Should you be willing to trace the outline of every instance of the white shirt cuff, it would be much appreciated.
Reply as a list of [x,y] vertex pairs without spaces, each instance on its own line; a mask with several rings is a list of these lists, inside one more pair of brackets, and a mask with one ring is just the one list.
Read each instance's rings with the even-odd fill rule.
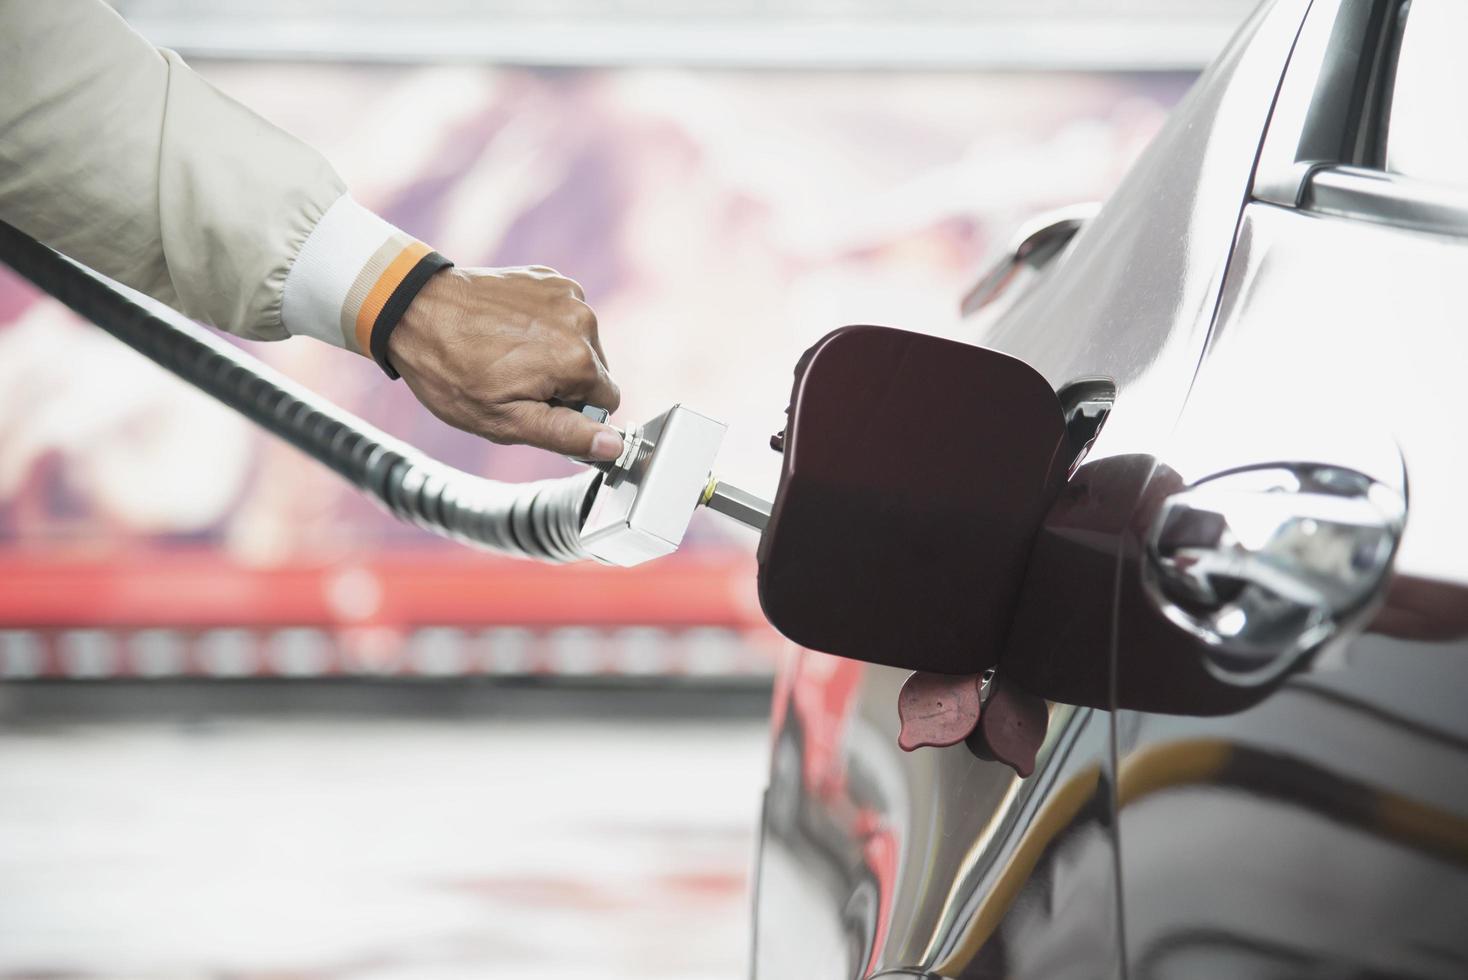
[[376,312],[406,272],[428,248],[344,194],[328,209],[307,238],[286,276],[282,298],[281,317],[286,330],[294,336],[306,335],[369,356],[368,340]]

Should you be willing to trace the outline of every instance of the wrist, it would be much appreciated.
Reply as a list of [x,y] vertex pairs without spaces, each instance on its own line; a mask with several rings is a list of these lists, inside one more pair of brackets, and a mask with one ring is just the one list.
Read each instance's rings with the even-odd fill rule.
[[423,245],[419,250],[405,252],[389,271],[392,282],[389,288],[375,288],[362,306],[358,319],[358,333],[366,337],[366,351],[390,378],[396,379],[400,376],[390,356],[391,339],[422,292],[439,272],[452,267],[452,262]]
[[387,357],[399,372],[414,370],[419,359],[418,353],[429,346],[429,340],[462,304],[458,297],[463,282],[467,277],[459,270],[451,266],[442,269],[432,275],[409,304],[397,326],[389,335],[387,345]]

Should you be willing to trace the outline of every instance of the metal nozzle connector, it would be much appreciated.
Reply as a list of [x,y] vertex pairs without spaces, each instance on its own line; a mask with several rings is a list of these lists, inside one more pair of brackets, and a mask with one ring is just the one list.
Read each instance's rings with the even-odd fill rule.
[[701,501],[707,508],[756,531],[763,532],[770,518],[771,503],[741,489],[712,477]]
[[770,504],[711,476],[725,429],[724,424],[677,404],[663,414],[623,432],[624,451],[615,462],[590,462],[604,474],[582,527],[579,540],[587,552],[605,563],[629,566],[670,553],[680,546],[694,511],[700,504],[761,533],[769,521]]

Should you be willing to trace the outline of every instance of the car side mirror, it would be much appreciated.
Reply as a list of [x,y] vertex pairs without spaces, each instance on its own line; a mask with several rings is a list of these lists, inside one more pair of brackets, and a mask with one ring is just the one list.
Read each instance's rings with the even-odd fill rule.
[[796,367],[786,429],[771,442],[783,455],[780,483],[758,552],[758,591],[764,614],[781,633],[802,646],[854,659],[914,670],[966,675],[996,664],[1022,586],[1031,540],[1064,481],[1070,459],[1061,404],[1045,379],[1022,361],[998,352],[945,339],[877,326],[849,326],[830,333],[805,353]]

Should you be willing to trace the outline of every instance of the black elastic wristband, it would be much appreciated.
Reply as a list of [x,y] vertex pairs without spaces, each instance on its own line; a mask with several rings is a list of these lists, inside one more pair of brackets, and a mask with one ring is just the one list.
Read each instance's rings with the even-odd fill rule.
[[384,304],[373,325],[370,337],[370,353],[374,360],[389,378],[397,380],[400,376],[388,358],[388,347],[391,334],[398,324],[413,300],[434,274],[454,264],[436,251],[429,251],[414,266],[397,286]]

